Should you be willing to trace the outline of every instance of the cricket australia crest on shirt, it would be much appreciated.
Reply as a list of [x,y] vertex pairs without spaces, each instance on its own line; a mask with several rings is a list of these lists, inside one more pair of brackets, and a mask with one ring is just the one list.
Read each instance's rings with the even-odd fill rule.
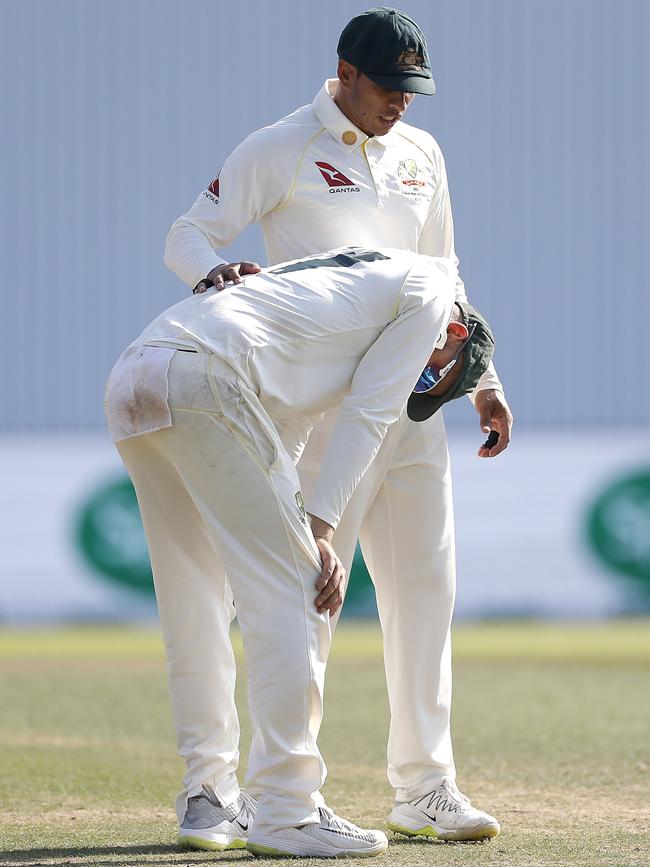
[[418,167],[416,161],[413,159],[407,159],[399,162],[397,172],[403,184],[407,186],[423,187],[426,185],[424,181],[418,179]]
[[430,200],[433,190],[433,185],[429,177],[427,172],[422,170],[414,158],[409,158],[398,161],[396,172],[400,194],[410,199],[413,204],[418,205],[422,202],[426,202]]
[[296,504],[300,513],[300,519],[304,525],[307,523],[306,518],[306,511],[303,497],[301,492],[299,490],[295,495]]

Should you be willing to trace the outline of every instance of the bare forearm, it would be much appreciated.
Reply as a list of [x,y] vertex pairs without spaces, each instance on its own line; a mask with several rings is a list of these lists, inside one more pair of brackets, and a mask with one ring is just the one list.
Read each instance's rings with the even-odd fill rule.
[[332,539],[334,532],[334,527],[325,521],[314,515],[309,515],[312,532],[315,538],[321,538],[327,540],[328,542]]

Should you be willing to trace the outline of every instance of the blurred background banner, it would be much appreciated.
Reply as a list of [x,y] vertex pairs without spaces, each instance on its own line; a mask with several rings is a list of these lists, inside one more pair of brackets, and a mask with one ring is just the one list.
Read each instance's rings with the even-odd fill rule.
[[[454,471],[458,557],[457,616],[471,618],[540,617],[590,618],[650,611],[650,482],[646,438],[636,433],[572,431],[550,435],[530,430],[521,431],[506,460],[482,461],[474,456],[481,436],[461,428],[450,431]],[[146,546],[133,491],[105,434],[4,437],[1,457],[3,581],[0,585],[0,622],[141,621],[156,616]],[[352,573],[345,615],[364,616],[374,614],[373,590],[360,557]],[[619,448],[607,450],[607,442],[615,438]]]
[[[470,300],[487,313],[498,336],[496,363],[517,419],[512,447],[494,462],[474,458],[481,439],[474,410],[463,400],[446,410],[454,465],[459,565],[458,613],[467,617],[529,615],[589,617],[648,609],[650,577],[650,362],[646,333],[650,307],[645,249],[649,232],[650,56],[647,51],[650,5],[643,0],[410,0],[399,5],[416,19],[428,37],[437,95],[415,99],[405,120],[433,132],[445,154],[454,209],[457,251]],[[4,0],[0,36],[2,127],[0,171],[4,331],[0,402],[1,517],[0,620],[145,619],[154,615],[145,549],[130,490],[103,426],[103,386],[114,359],[154,315],[189,291],[162,264],[163,240],[171,224],[218,173],[226,156],[247,134],[312,100],[324,78],[335,74],[337,37],[347,21],[372,3],[223,2],[219,0]],[[253,226],[229,250],[230,259],[266,259],[260,234]],[[352,613],[372,611],[372,592],[359,565],[347,608]]]

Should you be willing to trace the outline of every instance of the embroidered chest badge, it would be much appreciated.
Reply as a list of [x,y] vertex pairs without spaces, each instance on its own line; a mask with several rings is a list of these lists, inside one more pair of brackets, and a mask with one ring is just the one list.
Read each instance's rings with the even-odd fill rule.
[[295,495],[296,503],[301,516],[300,520],[306,525],[306,511],[303,497],[301,492],[299,490]]
[[413,159],[407,159],[399,162],[398,164],[397,173],[404,185],[411,186],[423,187],[426,185],[424,181],[418,180],[418,167],[416,161]]

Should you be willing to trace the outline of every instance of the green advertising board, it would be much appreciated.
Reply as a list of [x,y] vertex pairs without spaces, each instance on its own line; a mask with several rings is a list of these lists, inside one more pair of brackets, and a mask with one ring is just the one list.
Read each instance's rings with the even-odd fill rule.
[[609,570],[626,579],[650,602],[650,469],[644,468],[625,475],[608,484],[598,495],[587,514],[587,536],[590,547]]
[[100,486],[89,496],[80,509],[76,530],[76,536],[79,547],[86,561],[101,575],[111,581],[139,592],[153,594],[153,581],[146,540],[134,488],[129,478],[124,476]]

